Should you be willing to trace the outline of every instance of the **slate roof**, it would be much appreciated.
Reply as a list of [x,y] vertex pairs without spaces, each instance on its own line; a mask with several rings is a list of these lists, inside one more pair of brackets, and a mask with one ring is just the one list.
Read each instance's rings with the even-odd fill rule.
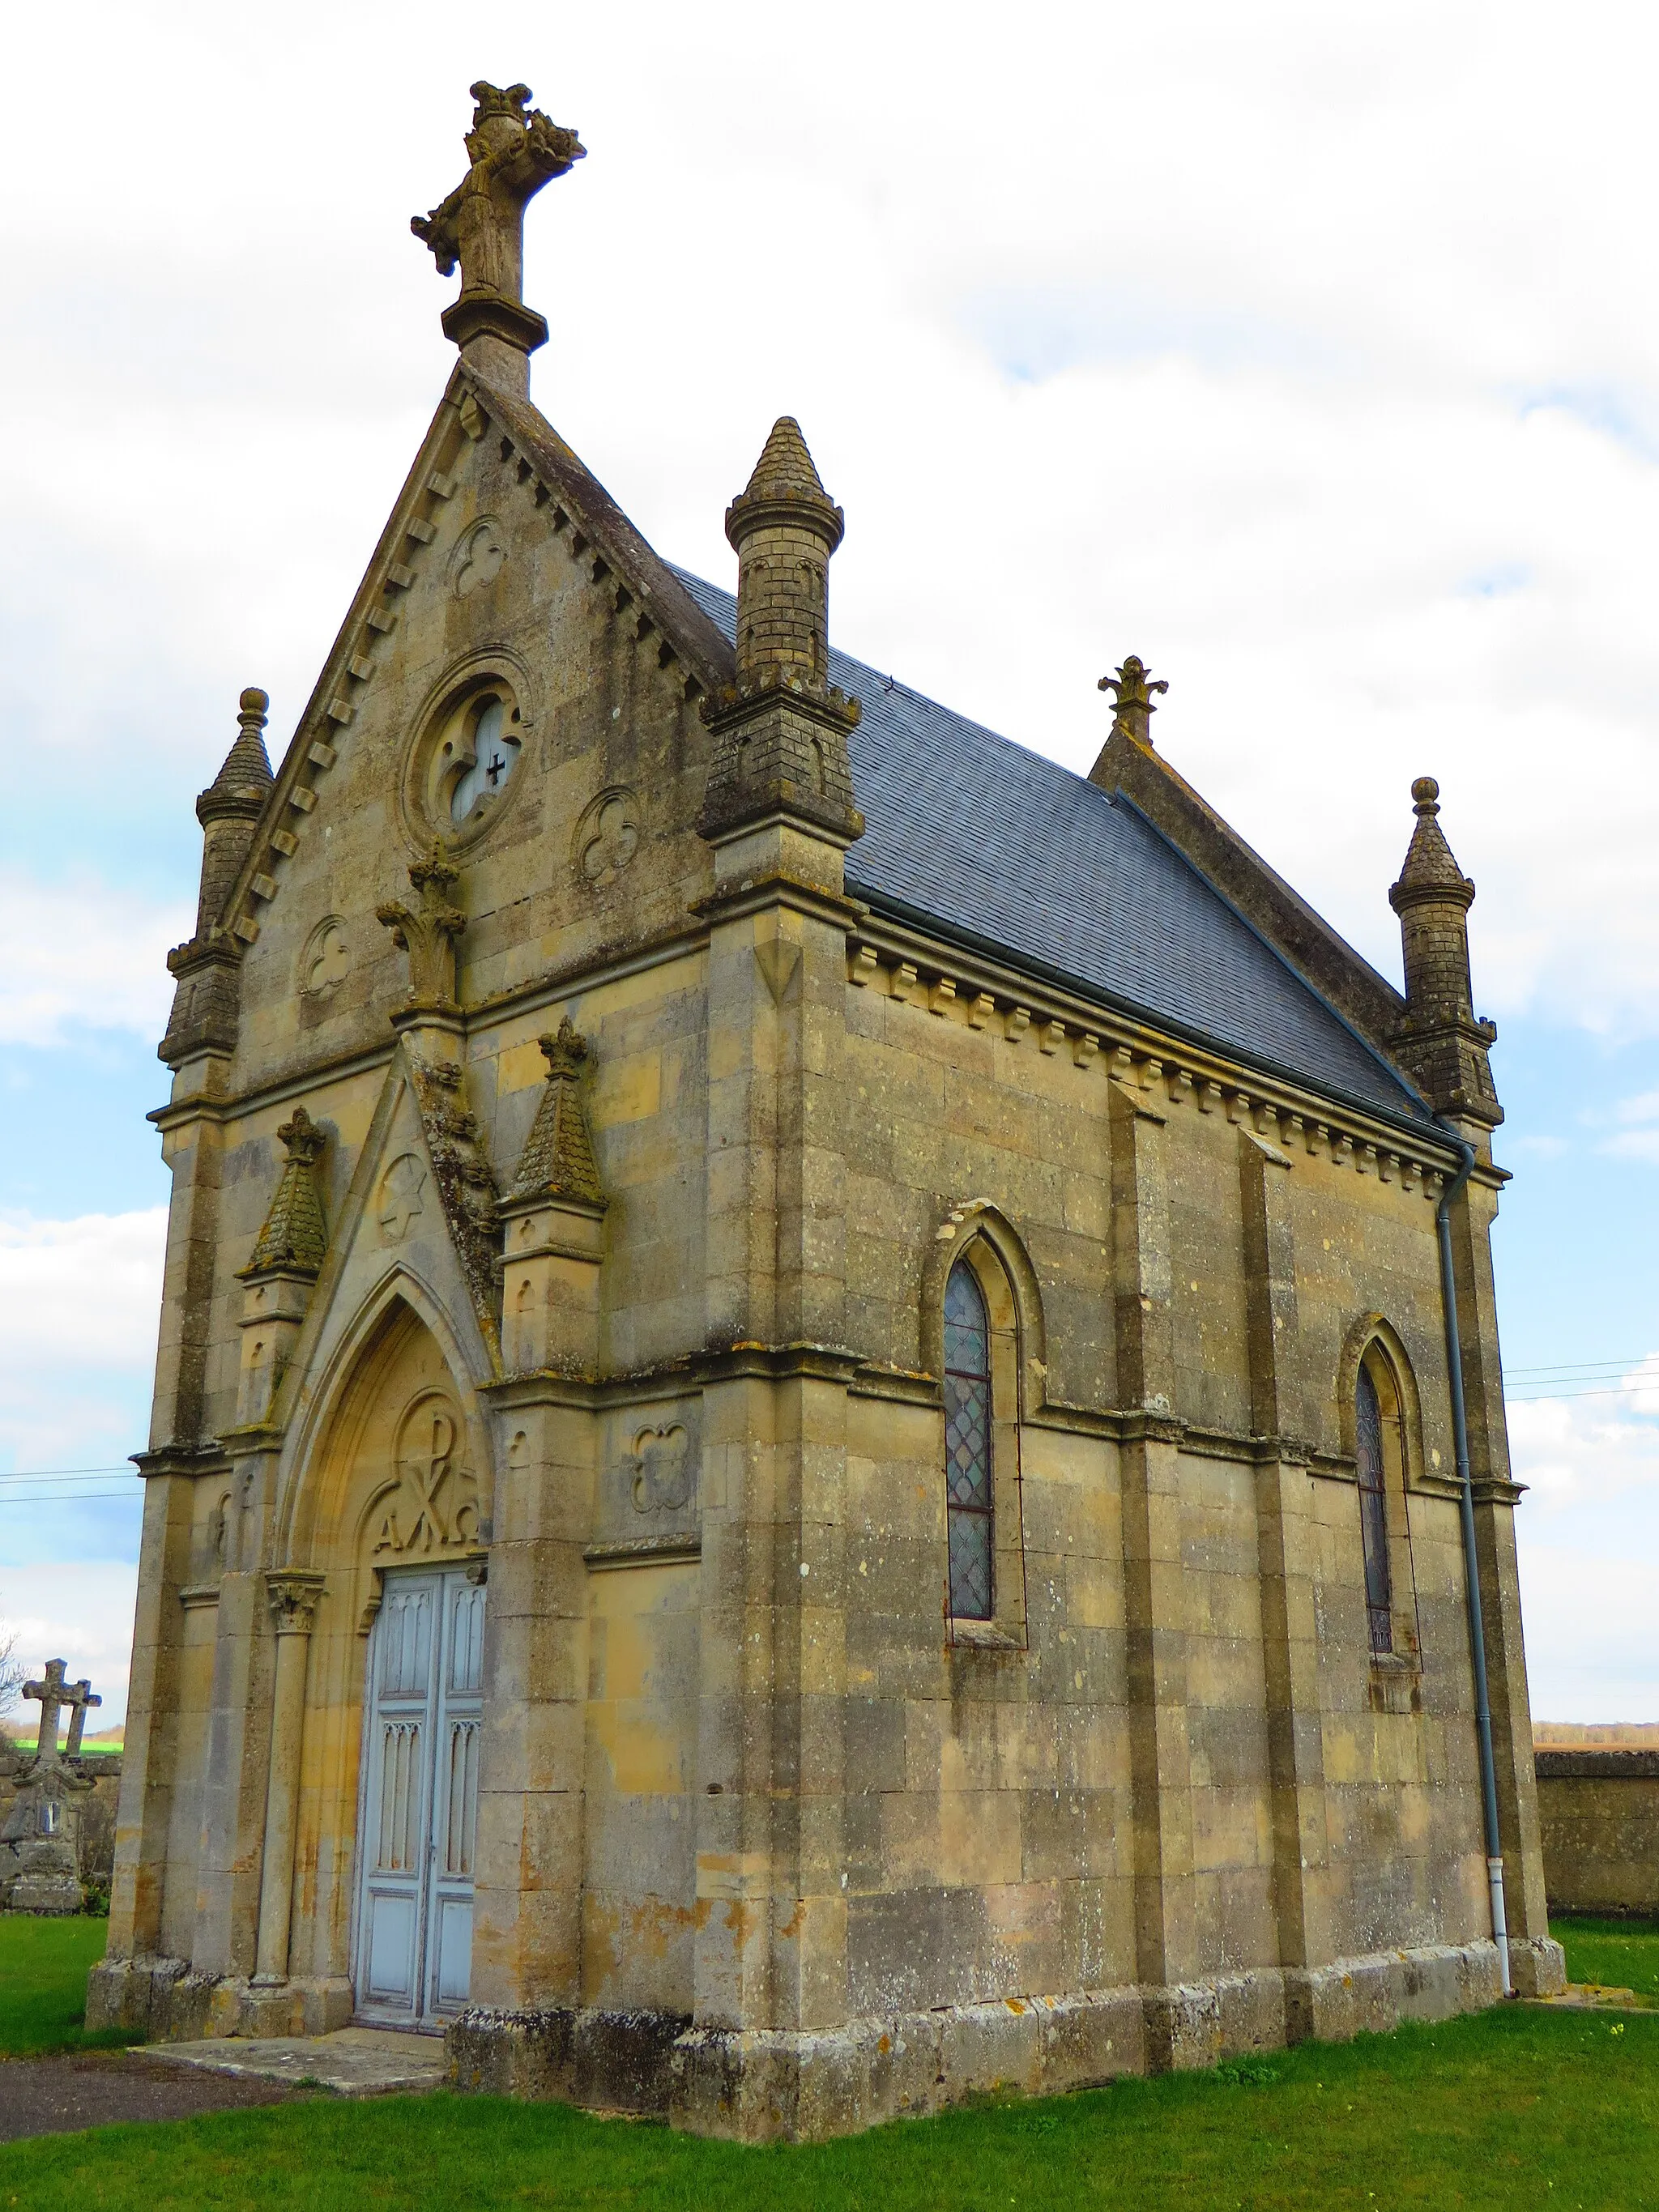
[[[848,741],[854,789],[867,829],[846,859],[848,891],[874,906],[908,914],[940,934],[975,945],[1254,1065],[1395,1120],[1432,1125],[1426,1104],[1130,802],[831,649],[830,681],[861,702],[862,719]],[[677,568],[686,590],[729,639],[735,636],[736,601],[730,593]]]

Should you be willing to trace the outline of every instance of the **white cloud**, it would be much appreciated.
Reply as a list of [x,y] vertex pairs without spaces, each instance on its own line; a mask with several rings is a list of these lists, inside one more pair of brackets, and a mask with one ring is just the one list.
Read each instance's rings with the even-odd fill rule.
[[1659,1165],[1659,1128],[1620,1131],[1606,1139],[1599,1148],[1604,1154]]
[[1566,1720],[1650,1720],[1659,1717],[1659,1647],[1653,1636],[1653,1590],[1659,1571],[1659,1354],[1600,1384],[1586,1380],[1580,1395],[1509,1403],[1508,1417],[1513,1470],[1530,1489],[1516,1516],[1532,1709],[1538,1717]]
[[0,939],[10,950],[0,970],[0,1042],[40,1047],[60,1044],[76,1029],[113,1029],[159,1037],[171,1002],[172,983],[164,966],[166,951],[190,933],[194,913],[179,902],[157,902],[84,873],[64,883],[45,883],[18,866],[0,866]]
[[146,1396],[155,1352],[167,1215],[160,1207],[125,1214],[96,1214],[56,1221],[0,1216],[0,1450],[15,1466],[30,1469],[117,1464],[143,1442],[142,1429],[135,1435],[134,1409]]
[[[137,1579],[137,1565],[118,1561],[78,1560],[32,1565],[26,1573],[0,1569],[0,1641],[15,1637],[15,1656],[34,1671],[52,1657],[64,1657],[71,1680],[88,1679],[104,1703],[87,1723],[88,1733],[109,1727],[125,1717]],[[21,1704],[4,1717],[15,1737],[29,1741],[39,1721],[40,1706]]]
[[[553,113],[581,127],[591,156],[530,215],[526,287],[557,332],[533,369],[539,402],[664,550],[728,578],[720,517],[780,409],[798,411],[850,524],[836,576],[837,636],[870,659],[1041,748],[1085,766],[1106,727],[1094,678],[1133,648],[1172,679],[1158,733],[1170,757],[1376,960],[1397,958],[1386,892],[1407,841],[1409,777],[1438,773],[1453,845],[1481,887],[1473,928],[1480,1001],[1603,1029],[1659,1025],[1659,294],[1628,282],[1648,258],[1648,85],[1659,31],[1626,9],[1581,9],[1570,42],[1539,0],[1507,10],[1500,40],[1484,11],[1223,5],[955,10],[848,0],[830,21],[736,0],[699,12],[643,0],[624,56],[612,23],[509,3],[493,10],[481,64],[528,77]],[[92,3],[75,21],[124,88],[124,128],[61,162],[52,103],[13,101],[8,154],[20,178],[53,175],[15,242],[0,392],[19,422],[61,404],[100,434],[17,441],[7,559],[32,613],[12,683],[33,727],[63,720],[121,792],[142,773],[124,732],[142,716],[146,804],[158,775],[179,822],[229,739],[235,687],[265,681],[290,728],[447,372],[440,285],[406,224],[459,176],[465,77],[438,0],[410,0],[389,44],[378,11],[296,4],[276,41],[236,11]],[[234,83],[244,161],[217,161],[185,222],[156,219],[179,196],[178,82]],[[53,82],[62,20],[39,10],[16,30],[14,82]],[[368,85],[384,129],[341,126],[340,84]]]

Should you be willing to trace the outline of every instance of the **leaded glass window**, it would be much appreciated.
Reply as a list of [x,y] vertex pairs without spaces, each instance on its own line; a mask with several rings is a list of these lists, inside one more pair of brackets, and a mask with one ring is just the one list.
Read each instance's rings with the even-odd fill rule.
[[1381,1410],[1375,1383],[1362,1363],[1356,1385],[1357,1449],[1362,1536],[1370,1649],[1375,1655],[1393,1651],[1393,1611]]
[[948,1279],[945,1304],[945,1400],[950,1604],[952,1618],[986,1620],[993,1618],[994,1570],[990,1352],[988,1321],[982,1295],[969,1265],[959,1261]]

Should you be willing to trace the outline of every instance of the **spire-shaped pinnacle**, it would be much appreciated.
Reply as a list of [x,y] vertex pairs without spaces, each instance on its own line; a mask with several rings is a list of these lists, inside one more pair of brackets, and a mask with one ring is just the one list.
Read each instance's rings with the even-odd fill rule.
[[317,1127],[301,1104],[276,1133],[287,1150],[287,1160],[250,1263],[240,1273],[245,1277],[273,1271],[315,1278],[326,1252],[326,1231],[314,1170],[326,1141],[325,1131]]
[[1492,1081],[1487,1054],[1497,1033],[1494,1025],[1474,1015],[1468,941],[1468,914],[1474,896],[1475,884],[1462,874],[1438,822],[1438,785],[1425,776],[1411,787],[1417,823],[1400,878],[1390,889],[1389,899],[1401,920],[1407,1011],[1395,1035],[1393,1050],[1437,1109],[1493,1127],[1504,1118]]
[[212,820],[239,817],[255,818],[262,811],[274,781],[262,734],[266,724],[269,696],[263,690],[252,686],[240,695],[239,733],[212,784],[197,799],[197,816],[204,827]]
[[1421,777],[1413,781],[1412,793],[1418,821],[1399,879],[1390,889],[1389,900],[1397,913],[1403,913],[1407,907],[1428,901],[1454,902],[1467,910],[1474,897],[1474,883],[1462,875],[1437,821],[1439,786],[1432,777]]
[[580,1072],[590,1049],[567,1015],[556,1033],[538,1039],[548,1065],[545,1089],[518,1167],[512,1196],[516,1200],[550,1199],[602,1209],[606,1203],[595,1163],[580,1090]]
[[738,551],[749,532],[766,523],[796,520],[826,538],[826,556],[836,549],[844,532],[844,514],[826,492],[795,417],[786,416],[776,420],[744,492],[727,510],[726,526],[729,541]]

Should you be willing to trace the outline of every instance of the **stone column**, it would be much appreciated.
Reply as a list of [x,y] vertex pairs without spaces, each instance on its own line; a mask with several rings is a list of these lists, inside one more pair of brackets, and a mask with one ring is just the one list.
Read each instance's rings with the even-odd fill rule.
[[[1514,1528],[1514,1510],[1522,1493],[1510,1478],[1490,1242],[1498,1196],[1496,1184],[1477,1170],[1452,1211],[1451,1219],[1494,1759],[1513,1979],[1520,1994],[1547,1993],[1565,1984],[1563,1958],[1548,1929]],[[1461,1124],[1467,1137],[1485,1133]]]
[[270,1762],[258,1911],[255,1977],[262,1982],[280,1983],[287,1978],[295,1851],[309,1639],[325,1583],[320,1574],[289,1572],[266,1575],[265,1581],[276,1642]]
[[1166,1125],[1150,1090],[1117,1076],[1111,1096],[1112,1247],[1118,1397],[1127,1416],[1120,1449],[1138,1978],[1147,1990],[1148,2057],[1154,2066],[1205,2062],[1213,2053],[1188,2048],[1173,2004],[1163,1994],[1194,1970],[1193,1843],[1177,1426],[1173,1417],[1175,1390]]
[[146,1454],[141,1462],[145,1480],[143,1519],[125,1748],[117,1820],[108,1948],[88,1983],[88,2025],[124,2026],[142,2033],[149,2024],[150,1982],[128,1972],[128,1962],[160,1953],[167,1853],[173,1815],[183,1619],[177,1592],[188,1581],[195,1480],[198,1471],[222,1474],[226,1464],[216,1451],[208,1454]]
[[1253,1428],[1259,1441],[1256,1494],[1272,1836],[1273,1902],[1279,1964],[1286,1970],[1286,2033],[1294,2041],[1314,2033],[1305,1969],[1331,1955],[1322,1886],[1328,1858],[1317,1633],[1314,1595],[1318,1551],[1307,1444],[1299,1440],[1308,1423],[1304,1380],[1297,1365],[1299,1346],[1291,1158],[1265,1138],[1241,1127],[1239,1139]]
[[107,1962],[94,1972],[88,1998],[94,2025],[149,2025],[149,1984],[118,1988],[111,1962],[155,1954],[160,1948],[178,1752],[179,1667],[184,1637],[178,1592],[188,1579],[195,1476],[225,1472],[223,1455],[200,1443],[206,1352],[210,1334],[224,1136],[216,1103],[225,1086],[229,1062],[215,1052],[200,1052],[177,1067],[172,1102],[161,1117],[163,1153],[173,1178],[149,1451],[137,1462],[146,1486],[132,1662],[117,1832]]
[[732,888],[711,902],[708,1290],[710,1333],[734,1346],[732,1374],[704,1391],[702,1689],[699,1746],[699,1925],[696,1949],[696,2022],[714,2029],[799,2032],[839,2024],[846,2016],[846,1907],[842,1889],[846,1384],[855,1363],[846,1352],[843,1169],[846,938],[856,915],[839,894],[840,855],[780,827],[720,848],[716,867]]
[[584,1550],[592,1534],[597,1426],[587,1386],[544,1373],[511,1376],[483,1391],[496,1443],[497,1473],[489,1557],[484,1656],[485,1693],[476,1856],[471,2008],[519,2018],[507,2033],[451,2035],[466,2079],[498,2094],[571,2094],[569,2041],[549,2032],[555,2015],[580,2007],[589,1600]]

